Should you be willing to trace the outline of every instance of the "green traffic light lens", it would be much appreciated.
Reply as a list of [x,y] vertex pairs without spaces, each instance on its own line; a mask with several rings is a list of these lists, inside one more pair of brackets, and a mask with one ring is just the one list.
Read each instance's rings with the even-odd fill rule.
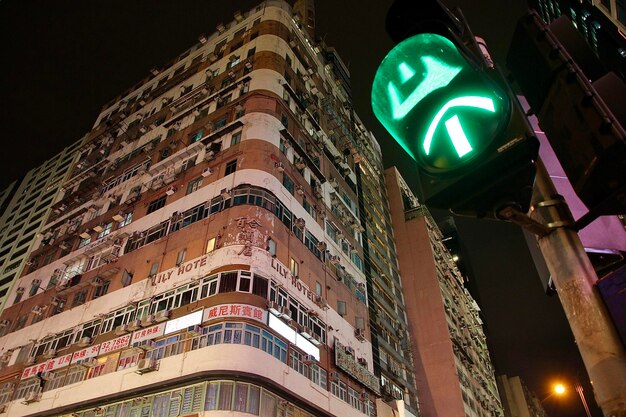
[[483,74],[474,69],[451,41],[439,35],[427,33],[417,35],[405,40],[392,49],[382,62],[375,76],[372,91],[372,104],[375,115],[394,138],[421,166],[431,171],[441,172],[462,167],[478,157],[488,146],[502,127],[506,124],[508,116],[508,104],[499,88]]

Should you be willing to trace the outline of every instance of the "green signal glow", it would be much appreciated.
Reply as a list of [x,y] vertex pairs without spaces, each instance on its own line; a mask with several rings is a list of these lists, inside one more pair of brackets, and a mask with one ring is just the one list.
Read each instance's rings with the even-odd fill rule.
[[[476,108],[491,112],[495,112],[495,108],[493,100],[489,98],[476,96],[465,96],[456,98],[449,101],[438,111],[429,126],[424,140],[423,147],[426,155],[429,155],[434,133],[435,133],[440,121],[448,110],[457,107],[465,107]],[[471,151],[472,147],[463,130],[457,115],[455,115],[445,122],[448,133],[459,156],[462,157]]]
[[373,111],[377,118],[403,149],[424,169],[437,174],[467,166],[479,160],[508,121],[510,109],[506,95],[448,38],[432,33],[421,33],[402,41],[391,50],[381,63],[374,78],[371,99]]
[[472,148],[466,135],[462,128],[461,123],[456,115],[449,119],[445,123],[446,127],[452,141],[454,147],[460,158],[472,151]]
[[[388,86],[388,92],[392,107],[393,119],[401,119],[407,115],[421,100],[429,94],[438,89],[447,86],[456,76],[461,71],[461,67],[450,66],[431,56],[426,56],[421,58],[421,62],[425,68],[423,79],[405,100],[400,100],[400,95],[393,81],[389,81]],[[401,62],[397,68],[402,78],[403,84],[413,78],[415,71],[404,62]]]

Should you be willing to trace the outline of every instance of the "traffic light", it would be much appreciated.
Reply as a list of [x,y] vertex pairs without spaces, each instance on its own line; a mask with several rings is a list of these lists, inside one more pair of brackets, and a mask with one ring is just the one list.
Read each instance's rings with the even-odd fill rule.
[[[534,175],[534,161],[537,155],[538,143],[508,86],[497,70],[487,65],[467,27],[436,0],[421,2],[399,0],[390,9],[387,18],[387,30],[397,44],[382,61],[375,76],[372,89],[372,104],[375,115],[391,135],[416,162],[424,203],[432,207],[448,209],[478,216],[490,216],[503,206],[514,205],[524,211],[528,209]],[[470,48],[464,43],[463,38],[470,43]]]

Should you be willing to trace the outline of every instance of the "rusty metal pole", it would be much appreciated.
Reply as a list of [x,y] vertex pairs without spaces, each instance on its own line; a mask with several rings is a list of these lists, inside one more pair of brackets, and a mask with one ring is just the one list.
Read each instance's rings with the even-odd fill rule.
[[605,417],[626,417],[626,353],[607,311],[594,285],[597,280],[596,274],[576,232],[569,227],[574,221],[565,200],[557,192],[542,162],[538,160],[537,173],[530,218],[548,227],[549,233],[538,237],[538,242],[557,290],[558,295],[575,338],[581,355],[594,389],[595,398]]

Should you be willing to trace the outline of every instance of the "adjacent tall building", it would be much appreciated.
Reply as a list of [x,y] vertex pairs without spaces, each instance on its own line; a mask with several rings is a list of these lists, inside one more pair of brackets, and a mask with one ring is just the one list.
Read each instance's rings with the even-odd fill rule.
[[385,177],[400,271],[404,281],[403,298],[412,301],[406,303],[409,326],[409,333],[413,336],[409,346],[414,359],[414,370],[417,380],[417,391],[423,416],[465,416],[469,417],[502,416],[503,411],[480,317],[478,305],[464,286],[464,279],[442,240],[442,235],[426,208],[420,204],[396,169],[392,167],[385,171]]
[[506,375],[501,375],[497,377],[498,386],[504,409],[504,413],[505,417],[548,417],[540,401],[528,388],[522,379],[518,376],[510,377]]
[[[309,2],[269,0],[247,12],[236,12],[232,22],[218,25],[216,31],[106,105],[79,150],[80,156],[29,255],[29,267],[10,292],[0,319],[0,410],[10,416],[168,416],[211,415],[226,411],[236,415],[282,416],[417,415],[418,409],[407,323],[378,145],[351,109],[348,71],[334,50],[314,41],[314,9]],[[43,196],[46,185],[36,182],[34,186]]]
[[[77,150],[83,139],[80,139],[44,163],[28,172],[23,178],[10,184],[0,194],[0,310],[5,306],[8,294],[14,283],[20,276],[25,268],[29,269],[33,265],[28,256],[36,241],[36,236],[42,229],[54,203],[59,199],[62,186],[69,175],[76,161],[77,155]],[[42,262],[51,261],[43,258]]]

